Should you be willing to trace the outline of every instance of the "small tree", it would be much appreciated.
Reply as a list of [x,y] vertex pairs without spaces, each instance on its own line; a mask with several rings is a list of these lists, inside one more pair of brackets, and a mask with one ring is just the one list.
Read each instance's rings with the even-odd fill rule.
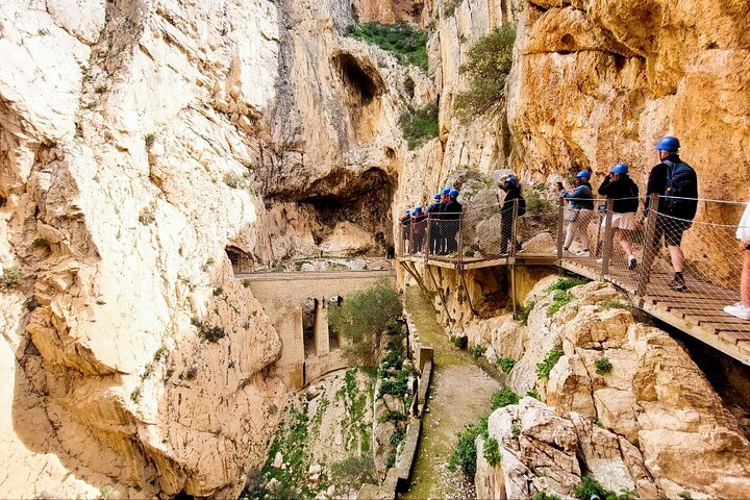
[[354,293],[344,300],[340,306],[329,307],[329,324],[347,340],[342,348],[344,355],[348,361],[367,366],[374,366],[377,352],[381,336],[402,312],[402,306],[398,294],[389,284],[386,280],[381,280],[365,292]]
[[503,98],[505,82],[512,65],[513,46],[515,41],[516,31],[513,25],[507,24],[496,29],[491,33],[478,39],[470,48],[468,54],[468,62],[460,67],[461,72],[467,74],[470,80],[470,85],[468,90],[457,95],[454,105],[459,117],[463,120],[467,120],[487,112]]

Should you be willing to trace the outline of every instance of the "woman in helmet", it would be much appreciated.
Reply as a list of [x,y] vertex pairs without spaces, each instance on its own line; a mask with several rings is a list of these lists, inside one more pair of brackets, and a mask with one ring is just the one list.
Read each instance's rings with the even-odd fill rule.
[[[500,254],[504,256],[508,255],[508,244],[512,237],[513,229],[515,222],[514,215],[521,216],[525,213],[526,209],[525,198],[524,200],[518,180],[514,177],[510,175],[500,187],[506,193],[501,210],[501,225]],[[521,244],[517,240],[512,242],[516,251],[521,251]],[[514,214],[514,205],[518,203],[518,211]]]
[[636,220],[635,216],[639,205],[638,195],[639,191],[638,187],[628,175],[628,166],[622,162],[613,167],[600,186],[598,192],[609,200],[614,200],[612,209],[613,213],[611,225],[614,230],[614,238],[620,245],[627,257],[629,270],[634,270],[637,264],[629,237],[629,232],[636,228]]
[[558,188],[560,192],[560,196],[569,200],[569,210],[567,219],[569,223],[563,249],[565,251],[569,251],[570,246],[576,239],[580,242],[582,249],[577,255],[583,257],[588,257],[590,253],[589,247],[588,226],[594,218],[594,206],[592,189],[589,182],[591,174],[587,171],[581,171],[576,175],[575,184],[575,189],[570,192],[566,191],[562,185],[562,183],[558,183]]
[[412,234],[412,249],[411,253],[420,253],[424,251],[424,244],[426,229],[426,217],[421,206],[416,206],[412,212],[411,219],[411,223],[413,227]]

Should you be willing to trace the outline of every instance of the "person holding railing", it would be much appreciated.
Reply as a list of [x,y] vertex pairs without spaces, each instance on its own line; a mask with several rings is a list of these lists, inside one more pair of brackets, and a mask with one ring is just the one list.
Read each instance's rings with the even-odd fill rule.
[[446,224],[443,220],[443,214],[445,211],[445,207],[450,201],[450,196],[451,188],[446,187],[441,191],[442,197],[439,209],[438,223],[437,224],[439,237],[438,242],[438,249],[436,253],[439,255],[446,255],[448,252],[447,248],[448,246],[446,234],[444,228]]
[[412,212],[411,218],[412,232],[411,253],[418,253],[422,252],[424,248],[426,227],[426,217],[421,206],[416,206]]
[[[698,207],[698,180],[695,171],[678,156],[680,145],[678,138],[668,136],[659,140],[655,148],[659,155],[660,163],[652,168],[648,182],[644,213],[644,223],[648,221],[649,214],[656,212],[654,231],[654,239],[646,246],[646,250],[656,253],[663,236],[669,252],[674,272],[674,278],[669,284],[670,288],[676,291],[686,291],[687,289],[683,273],[684,269],[684,256],[680,246],[684,231],[690,228]],[[652,194],[659,194],[658,207],[650,207],[650,198]]]
[[442,233],[446,241],[446,253],[449,254],[456,252],[458,248],[457,235],[459,228],[460,220],[463,206],[456,200],[460,192],[453,188],[449,193],[449,201],[444,205],[441,218],[443,224]]
[[402,253],[409,253],[410,249],[409,248],[410,230],[411,220],[411,212],[409,209],[405,209],[405,214],[400,220],[402,243]]
[[[612,210],[611,226],[614,231],[614,238],[620,245],[628,259],[628,269],[632,270],[636,268],[637,263],[629,237],[629,232],[635,229],[636,225],[635,215],[639,207],[638,187],[628,174],[628,166],[623,163],[617,163],[611,170],[598,189],[598,193],[613,201]],[[598,259],[597,263],[602,263],[604,259]],[[603,224],[606,224],[606,219]]]
[[594,217],[594,205],[592,188],[589,182],[591,174],[587,171],[581,171],[576,175],[575,184],[575,189],[571,192],[566,191],[560,181],[558,184],[558,189],[561,197],[569,200],[569,210],[567,218],[568,224],[567,232],[563,247],[563,250],[567,252],[575,239],[579,241],[583,249],[577,253],[578,256],[587,257],[590,255],[588,231],[588,227]]
[[[526,204],[518,180],[512,176],[506,179],[499,187],[506,192],[503,204],[501,208],[501,227],[500,250],[500,256],[508,256],[508,244],[513,236],[513,228],[515,224],[517,216],[523,215],[526,211]],[[521,242],[513,241],[516,251],[521,250]],[[514,214],[514,207],[517,202],[518,210]]]
[[750,320],[750,203],[748,203],[739,224],[736,232],[736,236],[739,241],[739,248],[744,254],[740,288],[741,296],[741,301],[733,305],[724,307],[724,312],[741,319]]

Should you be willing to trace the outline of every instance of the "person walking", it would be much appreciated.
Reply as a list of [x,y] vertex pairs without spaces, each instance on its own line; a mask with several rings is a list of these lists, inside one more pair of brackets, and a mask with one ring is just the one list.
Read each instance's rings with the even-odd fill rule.
[[416,206],[412,212],[411,223],[413,225],[412,236],[413,241],[411,246],[413,254],[424,252],[425,235],[426,229],[426,217],[421,206]]
[[[647,247],[647,250],[657,253],[662,237],[669,251],[674,274],[673,280],[669,283],[669,287],[677,292],[687,290],[683,273],[684,269],[684,256],[680,245],[684,231],[690,228],[698,207],[698,180],[695,171],[687,164],[681,160],[678,154],[680,143],[677,138],[669,136],[659,140],[655,148],[659,156],[660,163],[652,168],[648,182],[644,213],[644,222],[648,221],[649,215],[656,215],[654,231],[654,238]],[[653,193],[660,196],[657,207],[650,207],[650,197]]]
[[442,207],[441,194],[434,194],[433,201],[427,208],[425,213],[428,217],[429,231],[429,236],[428,249],[429,253],[434,255],[439,253],[440,249],[441,234],[440,233],[440,220]]
[[446,241],[446,254],[451,254],[457,251],[458,247],[457,236],[459,229],[461,216],[463,206],[456,200],[460,192],[455,189],[449,190],[449,202],[443,207],[442,217],[443,227],[442,231]]
[[447,255],[448,252],[447,247],[448,247],[445,227],[446,223],[444,220],[444,214],[446,205],[450,202],[450,196],[451,188],[445,187],[441,192],[441,203],[439,209],[439,223],[436,225],[439,227],[438,231],[439,237],[437,255]]
[[741,319],[750,320],[750,203],[748,203],[739,224],[736,232],[736,236],[739,241],[739,248],[743,255],[743,264],[740,287],[741,301],[735,304],[724,307],[724,312]]
[[588,226],[594,218],[594,205],[592,188],[589,182],[591,174],[587,171],[581,171],[576,175],[575,184],[575,189],[571,192],[566,191],[561,183],[557,183],[561,198],[569,199],[569,209],[567,218],[568,224],[567,232],[563,247],[563,251],[569,251],[570,246],[577,238],[583,249],[576,254],[584,258],[590,256],[589,240],[588,233]]
[[[629,237],[629,232],[635,229],[636,225],[635,215],[639,207],[638,187],[628,174],[629,167],[623,163],[619,163],[612,168],[598,189],[598,193],[608,199],[614,200],[612,208],[613,213],[611,221],[611,225],[614,230],[614,240],[618,242],[625,253],[628,261],[628,269],[635,270],[637,263]],[[604,259],[598,259],[597,263],[602,263]]]
[[[508,256],[508,244],[513,236],[513,227],[516,219],[514,215],[520,216],[526,213],[526,204],[518,180],[512,176],[507,178],[500,188],[506,193],[501,210],[501,227],[500,250],[501,256]],[[521,245],[518,241],[513,241],[516,251],[521,250]],[[518,213],[514,214],[515,200],[518,200]]]

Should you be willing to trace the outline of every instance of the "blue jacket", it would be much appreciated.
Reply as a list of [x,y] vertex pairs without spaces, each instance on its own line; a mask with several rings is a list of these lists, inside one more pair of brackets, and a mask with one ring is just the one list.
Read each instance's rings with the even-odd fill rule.
[[586,209],[593,210],[594,206],[593,195],[591,187],[589,184],[582,184],[574,189],[572,192],[562,191],[561,197],[570,199],[570,206],[574,209]]

